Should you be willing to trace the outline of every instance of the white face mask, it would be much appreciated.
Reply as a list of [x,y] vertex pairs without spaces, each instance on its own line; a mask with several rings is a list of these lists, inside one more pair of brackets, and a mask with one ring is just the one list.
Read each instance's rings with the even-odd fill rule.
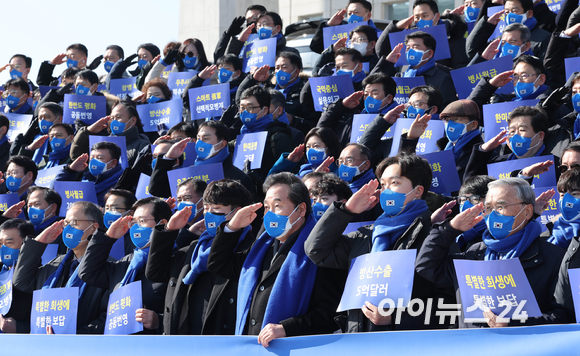
[[368,43],[364,42],[360,43],[352,43],[350,44],[350,48],[353,48],[359,52],[363,57],[366,56],[367,51]]

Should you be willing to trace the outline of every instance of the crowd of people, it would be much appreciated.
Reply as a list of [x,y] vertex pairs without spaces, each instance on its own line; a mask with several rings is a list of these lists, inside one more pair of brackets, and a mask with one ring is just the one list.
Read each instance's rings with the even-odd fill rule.
[[[250,6],[221,36],[209,60],[203,43],[195,38],[166,44],[162,50],[152,43],[140,44],[136,54],[128,55],[115,44],[90,62],[87,48],[79,42],[41,64],[35,85],[29,76],[33,59],[16,53],[4,67],[12,77],[2,86],[6,115],[0,114],[0,192],[17,195],[19,203],[4,207],[0,220],[0,274],[12,273],[12,300],[8,312],[0,316],[0,330],[4,333],[29,333],[34,290],[79,286],[77,334],[103,334],[110,293],[133,282],[141,281],[143,307],[130,317],[143,324],[142,334],[193,335],[256,335],[263,346],[281,337],[332,333],[574,323],[576,319],[568,270],[580,264],[578,254],[580,217],[580,73],[566,77],[565,58],[579,56],[580,10],[575,2],[564,0],[557,15],[541,0],[466,0],[464,5],[440,12],[435,0],[415,0],[410,18],[391,21],[383,32],[375,27],[370,1],[350,0],[346,7],[318,25],[309,48],[320,54],[311,75],[304,73],[299,51],[287,45],[280,16],[260,5]],[[492,310],[483,312],[485,323],[432,319],[426,324],[426,313],[437,313],[438,308],[415,315],[405,310],[399,322],[368,301],[363,308],[337,312],[352,261],[370,252],[417,249],[412,298],[424,301],[442,299],[449,304],[460,302],[454,260],[520,260],[542,314],[520,322],[503,323]],[[438,151],[452,151],[461,189],[443,194],[432,192],[433,168],[417,147],[429,124],[438,120],[444,122],[444,136],[435,138]],[[229,84],[230,103],[221,116],[192,120],[188,89],[210,85]],[[459,99],[450,72],[503,57],[511,58],[512,70],[481,77],[467,99]],[[355,92],[316,111],[309,78],[334,75],[350,76]],[[182,99],[184,120],[173,126],[157,125],[157,132],[144,132],[138,106]],[[62,105],[67,95],[106,97],[106,116],[88,124],[80,118],[68,125]],[[258,40],[276,38],[276,66],[262,65],[244,73],[241,55],[255,33]],[[266,132],[260,167],[234,165],[233,155],[238,135]],[[483,105],[537,99],[536,106],[519,105],[509,113],[505,129],[491,137],[484,132]],[[56,182],[93,182],[97,201],[79,200],[63,208],[63,197],[53,187]],[[223,167],[223,180],[188,178],[175,183],[168,176],[174,170],[217,163]],[[497,179],[488,174],[488,164],[545,156],[550,157]],[[435,61],[435,51],[441,44],[425,29],[444,24],[452,57]],[[393,77],[423,77],[425,84],[411,88],[405,105],[394,100],[399,90]],[[115,80],[134,77],[138,93],[121,100],[108,92]],[[324,48],[325,28],[361,22],[347,36]],[[191,72],[191,79],[179,97],[168,87],[166,72]],[[28,129],[8,141],[12,113],[32,116]],[[354,118],[361,113],[376,115],[357,142],[351,142]],[[531,185],[534,178],[555,171],[557,190],[546,188],[537,196]],[[400,137],[381,138],[402,118],[414,121]],[[561,213],[544,224],[537,218],[558,198]],[[38,184],[39,171],[58,168],[51,187]],[[150,178],[146,197],[141,197],[136,188],[143,174]],[[56,257],[43,264],[41,259],[48,245],[58,245]],[[124,242],[123,258],[113,259],[110,252],[118,239]],[[391,43],[391,34],[407,30],[404,43]],[[197,158],[188,164],[184,153],[191,142]],[[93,70],[102,64],[108,73],[100,78]],[[350,223],[364,223],[360,228],[345,234]],[[125,137],[125,152],[113,139]],[[409,66],[394,66],[404,56]],[[506,26],[492,38],[501,20]],[[54,74],[56,66],[64,64],[67,68]],[[499,89],[513,84],[513,93]],[[91,136],[104,136],[92,145]],[[42,87],[54,87],[41,96]]]

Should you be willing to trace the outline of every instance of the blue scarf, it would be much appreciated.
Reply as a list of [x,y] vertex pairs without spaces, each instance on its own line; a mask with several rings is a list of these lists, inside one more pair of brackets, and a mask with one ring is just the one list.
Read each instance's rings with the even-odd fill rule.
[[577,114],[576,120],[574,122],[574,137],[576,141],[579,138],[580,134],[580,114]]
[[408,203],[400,214],[392,217],[384,213],[375,221],[372,236],[372,247],[371,252],[379,252],[389,250],[391,246],[393,246],[397,240],[417,217],[429,209],[424,200],[418,199]]
[[516,95],[512,101],[518,101],[535,99],[536,98],[548,89],[548,86],[544,84],[543,84],[534,92],[528,97],[519,99],[521,98],[517,97]]
[[56,212],[54,216],[46,220],[39,225],[35,227],[35,230],[37,234],[39,234],[43,231],[55,221],[56,221],[58,217],[55,215],[59,212]]
[[240,131],[241,134],[251,133],[263,131],[267,131],[267,129],[270,125],[270,124],[274,122],[272,115],[273,114],[269,114],[264,116],[256,121],[249,123],[244,124],[241,128]]
[[150,248],[147,247],[142,249],[136,248],[133,253],[133,257],[121,282],[121,287],[133,282],[134,282],[136,277],[139,272],[143,270],[147,262]]
[[44,169],[46,169],[59,165],[61,161],[64,161],[69,156],[71,144],[70,144],[65,147],[65,148],[58,152],[53,151],[48,154],[48,161]]
[[[366,78],[366,74],[363,69],[361,71],[352,77],[352,81],[353,83],[357,83],[360,82]],[[362,63],[361,64],[362,66]]]
[[376,178],[372,169],[370,169],[358,177],[354,177],[352,182],[348,184],[354,194],[357,191],[364,185],[370,181]]
[[300,82],[300,78],[299,77],[292,82],[293,83],[288,84],[286,88],[282,88],[278,85],[280,84],[276,84],[275,89],[279,91],[283,94],[286,99],[287,95],[287,92],[290,88],[294,86]]
[[12,110],[8,111],[11,113],[22,114],[26,114],[26,113],[31,107],[28,103],[28,101],[26,101],[19,109],[14,111]]
[[288,119],[287,114],[285,111],[283,114],[276,119],[277,121],[285,123],[290,126],[290,123]]
[[[313,216],[309,215],[298,237],[282,265],[274,283],[266,308],[262,325],[263,327],[270,323],[278,324],[283,320],[307,313],[318,267],[306,256],[304,249],[304,243],[314,227],[316,222]],[[262,268],[264,257],[272,245],[275,239],[264,232],[255,243],[251,249],[243,265],[238,284],[238,298],[235,335],[242,335],[251,305],[254,291],[262,275]]]
[[[541,226],[539,222],[532,220],[527,224],[525,228],[514,234],[500,240],[495,239],[488,230],[484,231],[482,238],[487,248],[485,255],[485,261],[494,260],[518,258],[534,241],[541,233]],[[501,253],[503,257],[500,256]]]
[[[206,229],[200,237],[192,255],[191,264],[191,269],[182,280],[185,285],[189,285],[193,284],[198,276],[204,272],[208,272],[207,263],[210,252],[211,246],[215,237],[214,235],[209,234]],[[243,231],[238,241],[238,245],[245,237],[251,229],[251,226],[247,226]]]
[[[45,140],[45,141],[41,147],[35,151],[32,160],[38,165],[42,160],[44,155],[46,155],[48,151],[49,141],[50,140]],[[35,140],[42,136],[43,135],[38,135],[33,139]]]
[[564,249],[567,249],[573,237],[580,236],[580,221],[572,221],[570,222],[566,221],[560,216],[558,220],[554,222],[554,226],[552,230],[552,234],[548,240],[548,242],[561,247]]
[[97,196],[107,191],[117,183],[123,172],[123,170],[120,164],[117,164],[117,166],[111,170],[99,175],[98,177],[93,176],[89,171],[86,172],[82,180],[83,182],[87,182],[87,181],[95,183],[95,188]]
[[[301,178],[305,175],[314,171],[318,166],[313,166],[309,163],[305,163],[307,164],[301,165],[298,175],[299,178]],[[335,173],[333,174],[338,175],[338,166],[337,166],[335,162],[331,163],[329,167],[330,173]]]
[[527,19],[524,23],[524,24],[531,32],[534,29],[537,24],[537,21],[533,15],[531,18]]
[[[543,144],[535,155],[534,157],[539,157],[541,155],[545,148],[545,144]],[[507,160],[515,160],[519,158],[513,153],[509,155]]]
[[454,157],[457,162],[463,151],[464,146],[480,134],[479,128],[471,131],[467,132],[458,139],[455,145],[450,141],[446,144],[445,150],[453,150]]
[[477,238],[482,236],[483,232],[488,228],[484,220],[483,220],[478,223],[471,229],[458,236],[456,239],[456,241],[460,248],[462,248],[469,243],[476,240]]
[[[74,252],[71,250],[69,250],[59,265],[56,271],[48,277],[43,286],[42,289],[50,289],[55,288],[56,284],[60,278],[64,270],[64,267],[67,261],[73,257]],[[78,275],[79,266],[78,265],[69,278],[65,286],[66,287],[79,287],[79,301],[83,295],[86,288],[86,283],[81,280]]]
[[414,69],[410,67],[405,71],[403,77],[413,77],[420,76],[425,72],[435,66],[435,61],[432,57],[427,63],[418,69]]
[[[380,114],[384,115],[389,111],[395,108],[398,104],[395,100],[391,104],[384,107],[379,110]],[[361,114],[369,114],[367,110],[364,108],[361,112]],[[375,113],[370,113],[370,114],[374,114]]]
[[228,148],[224,147],[215,155],[211,157],[204,160],[203,160],[198,157],[196,157],[196,159],[194,163],[194,166],[198,166],[216,163],[222,163],[228,158],[229,154]]

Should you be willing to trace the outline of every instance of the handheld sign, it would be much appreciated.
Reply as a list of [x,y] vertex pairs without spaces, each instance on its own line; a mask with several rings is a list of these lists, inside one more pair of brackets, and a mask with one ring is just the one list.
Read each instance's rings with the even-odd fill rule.
[[[433,36],[437,44],[434,55],[434,60],[446,59],[451,57],[447,35],[446,26],[442,24],[435,26],[426,28],[407,30],[391,33],[389,35],[391,46],[391,50],[400,43],[405,43],[405,39],[406,35],[419,31],[425,32]],[[401,56],[394,66],[398,67],[408,65],[405,53],[402,49]]]
[[140,280],[121,287],[110,294],[104,333],[106,335],[128,335],[143,331],[143,323],[135,320],[136,310],[142,308],[142,297],[141,282]]
[[60,173],[62,169],[65,165],[59,165],[47,169],[43,169],[38,171],[37,177],[35,181],[35,185],[52,189],[56,176]]
[[358,230],[360,228],[364,226],[370,225],[374,224],[374,221],[367,221],[365,222],[361,222],[349,223],[343,232],[345,235]]
[[[513,171],[520,170],[533,164],[550,160],[554,161],[554,155],[548,155],[546,156],[542,156],[518,159],[495,163],[487,165],[488,169],[488,174],[498,179],[506,178],[510,177],[510,173]],[[532,183],[532,188],[548,187],[552,187],[557,185],[555,169],[554,165],[549,167],[547,172],[534,176]]]
[[323,111],[329,105],[354,93],[354,89],[350,75],[334,75],[336,76],[322,77],[317,77],[309,78],[314,104],[315,111]]
[[[416,154],[424,154],[434,152],[439,150],[435,142],[445,135],[444,121],[431,120],[428,127],[420,137],[416,147]],[[409,132],[411,126],[414,120],[412,119],[399,119],[398,118],[393,137],[393,141],[390,156],[394,156],[398,153],[401,135]]]
[[418,86],[425,85],[425,80],[423,76],[419,76],[415,77],[391,77],[397,85],[396,94],[394,98],[398,105],[407,103],[409,100],[409,94],[412,89]]
[[177,185],[187,179],[192,178],[198,180],[202,180],[209,184],[212,181],[219,180],[224,178],[223,167],[222,163],[216,163],[212,164],[209,164],[172,170],[167,172],[171,191],[173,197],[177,197]]
[[192,120],[202,119],[210,117],[221,116],[224,110],[228,108],[230,104],[230,87],[229,82],[225,84],[219,84],[196,88],[189,89],[189,102]]
[[[353,120],[350,141],[352,143],[358,143],[363,135],[367,128],[377,116],[377,114],[358,114],[353,116]],[[393,136],[395,123],[394,125],[391,126],[382,137],[381,140],[384,140],[388,138]]]
[[570,79],[570,78],[574,73],[575,72],[580,71],[580,57],[574,57],[570,58],[565,58],[565,71],[566,79]]
[[146,104],[138,105],[137,108],[143,127],[144,132],[157,132],[157,125],[163,124],[168,129],[182,121],[182,117],[183,105],[182,100],[180,97],[167,101],[150,104]]
[[167,85],[173,91],[173,98],[180,97],[185,90],[191,79],[196,75],[197,75],[198,71],[188,71],[184,72],[171,72],[169,73]]
[[251,163],[251,169],[259,169],[261,166],[264,149],[268,133],[267,131],[237,135],[233,157],[233,165],[243,171],[245,161],[249,160]]
[[[492,41],[499,37],[501,37],[504,29],[507,25],[505,21],[505,17],[506,15],[505,13],[501,15],[500,20],[496,26],[495,30],[492,34],[488,39],[488,41]],[[488,17],[492,16],[496,13],[501,11],[505,9],[501,6],[493,6],[495,7],[490,7],[487,9],[487,13]]]
[[149,197],[153,197],[152,196],[149,192],[149,190],[150,176],[149,176],[145,174],[141,173],[140,176],[137,186],[135,195],[137,199],[141,199]]
[[86,125],[90,125],[102,118],[106,116],[106,100],[105,96],[99,96],[93,95],[89,96],[81,95],[65,94],[64,104],[63,123],[72,124],[74,125],[76,119],[82,120]]
[[29,114],[25,114],[3,113],[8,119],[10,124],[7,132],[6,136],[9,141],[13,142],[18,134],[23,134],[27,131],[31,121],[33,115]]
[[350,33],[353,29],[362,25],[368,25],[368,20],[363,22],[353,23],[341,25],[333,26],[328,26],[323,28],[323,43],[325,49],[339,40],[343,38],[348,38]]
[[340,303],[337,309],[338,312],[354,309],[361,309],[367,301],[376,306],[380,304],[383,299],[387,298],[393,301],[393,307],[398,303],[405,307],[410,303],[414,276],[415,262],[417,250],[406,250],[386,251],[369,253],[358,257],[352,262]]
[[79,287],[70,287],[68,288],[56,288],[35,290],[33,293],[32,309],[30,321],[31,334],[46,334],[46,327],[51,326],[56,334],[76,334],[77,323],[78,301]]
[[561,9],[562,4],[563,0],[546,0],[545,2],[548,6],[551,11],[557,14],[558,14]]
[[518,258],[513,259],[486,261],[454,260],[455,269],[460,292],[464,317],[466,322],[486,322],[482,312],[487,307],[500,318],[525,321],[528,317],[537,317],[542,315],[531,287]]
[[10,268],[9,270],[5,269],[0,270],[0,314],[5,315],[9,312],[11,306],[12,300],[12,293],[13,289],[12,284],[12,280],[14,268]]
[[132,97],[134,93],[138,92],[136,81],[137,77],[131,77],[127,78],[113,79],[110,82],[110,89],[109,94],[114,95],[121,99],[126,99],[128,95]]
[[485,131],[485,140],[488,141],[500,133],[503,129],[508,130],[508,125],[507,121],[510,113],[512,111],[517,107],[522,106],[534,106],[540,101],[536,99],[531,100],[515,101],[483,105],[483,115]]
[[572,297],[573,299],[575,314],[577,323],[580,323],[580,268],[575,268],[573,269],[568,269],[568,273]]
[[173,67],[173,64],[171,64],[164,68],[161,76],[166,79],[168,79]]
[[[8,193],[4,194],[0,194],[0,211],[4,212],[9,208],[15,204],[16,204],[20,202],[19,195],[16,193]],[[23,211],[17,218],[26,219]]]
[[[494,59],[466,67],[451,71],[451,74],[459,99],[465,99],[468,97],[479,82],[482,77],[487,77],[492,78],[501,73],[512,69],[513,61],[510,55]],[[508,84],[496,90],[496,93],[512,93],[514,90],[513,83],[509,82]]]
[[54,189],[62,198],[62,204],[59,216],[65,217],[66,213],[74,202],[81,201],[88,201],[98,205],[94,182],[82,182],[60,181],[56,181],[54,184]]
[[243,57],[243,71],[247,73],[254,67],[260,67],[264,65],[275,66],[277,38],[268,38],[270,39],[260,40],[256,41],[246,46],[245,51]]
[[542,232],[549,230],[544,226],[557,217],[560,213],[560,208],[559,199],[556,198],[558,193],[557,186],[551,187],[533,188],[536,197],[538,197],[544,192],[550,189],[554,189],[556,193],[554,197],[549,200],[549,205],[536,220],[542,224]]
[[423,155],[423,157],[429,161],[433,175],[430,191],[444,195],[448,195],[453,192],[459,191],[461,187],[461,182],[457,170],[452,150],[443,150],[445,151],[436,152]]
[[[183,156],[184,154],[184,159],[182,167],[188,167],[194,165],[197,155],[195,147],[195,143],[191,142],[189,143],[188,143],[184,151]],[[151,152],[154,152],[156,146],[158,145],[151,145]]]
[[123,169],[127,169],[129,165],[128,164],[128,160],[126,144],[126,136],[105,136],[89,135],[89,147],[92,148],[96,143],[101,142],[108,142],[116,144],[121,150],[121,154],[120,163]]

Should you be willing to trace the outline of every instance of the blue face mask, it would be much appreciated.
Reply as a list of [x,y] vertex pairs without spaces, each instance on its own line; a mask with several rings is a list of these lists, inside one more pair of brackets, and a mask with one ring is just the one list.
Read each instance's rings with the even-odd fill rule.
[[148,62],[148,61],[144,59],[140,59],[138,62],[138,66],[140,69],[144,67]]
[[364,21],[364,17],[361,17],[354,14],[351,14],[348,18],[348,22],[349,24],[362,22]]
[[189,69],[191,69],[195,67],[198,61],[198,57],[194,56],[190,56],[192,57],[186,55],[184,59],[183,60],[184,66]]
[[409,106],[407,109],[407,118],[414,119],[418,117],[420,117],[424,114],[426,110],[420,108],[416,108],[412,106]]
[[151,104],[159,102],[161,99],[155,96],[152,96],[147,99],[147,103]]
[[423,62],[428,60],[429,59],[424,60],[422,59],[425,53],[426,53],[431,50],[424,51],[418,50],[417,50],[410,48],[406,53],[406,59],[409,64],[411,67],[415,67],[419,65]]
[[177,210],[179,211],[183,209],[188,206],[190,206],[192,207],[192,211],[188,221],[189,222],[193,221],[195,217],[197,214],[197,205],[201,199],[196,203],[190,202],[181,201],[177,206]]
[[354,76],[354,70],[358,67],[358,63],[357,66],[352,70],[345,69],[341,69],[336,72],[336,75],[349,75],[351,76],[351,80]]
[[[12,176],[8,176],[5,181],[6,183],[7,188],[12,192],[17,192],[23,184],[21,178],[16,178]],[[29,181],[27,180],[24,184],[25,184]]]
[[144,248],[149,242],[151,235],[153,231],[153,228],[145,227],[141,227],[137,224],[134,224],[130,229],[130,234],[131,240],[136,247],[140,249]]
[[382,100],[376,99],[369,95],[365,100],[364,103],[365,108],[368,113],[378,113],[381,107]]
[[125,131],[126,123],[123,123],[117,120],[114,120],[110,122],[110,127],[112,134],[116,135],[120,135],[121,134]]
[[320,148],[322,149],[314,148],[309,148],[306,153],[306,156],[309,163],[313,166],[319,166],[327,157],[326,152],[326,148]]
[[511,56],[512,60],[513,60],[521,54],[521,47],[514,45],[510,44],[506,42],[502,45],[501,52],[501,56]]
[[206,143],[201,140],[197,140],[195,146],[197,157],[203,160],[207,159],[209,157],[213,154],[217,152],[214,147],[220,143],[213,145]]
[[445,123],[445,130],[447,138],[452,142],[456,142],[461,136],[467,132],[467,125],[471,123],[465,124],[458,123],[451,120],[449,120],[449,121]]
[[365,161],[358,166],[354,167],[347,166],[343,164],[342,163],[339,167],[339,177],[346,182],[349,183],[353,180],[354,177],[359,175],[361,173],[359,169],[366,161]]
[[261,28],[257,30],[257,32],[259,39],[264,39],[271,38],[272,36],[272,34],[273,28],[269,27],[261,27]]
[[518,23],[523,24],[527,18],[527,15],[526,17],[527,11],[525,15],[521,15],[513,13],[508,13],[506,17],[505,15],[505,21],[507,25],[513,24],[514,23]]
[[[506,216],[498,214],[495,210],[485,217],[486,224],[488,229],[491,234],[495,239],[500,240],[508,236],[512,231],[517,230],[519,226],[514,229],[512,227],[516,217],[526,208],[524,206],[517,215],[513,216]],[[525,221],[522,221],[521,226]]]
[[88,95],[90,92],[90,88],[85,87],[79,84],[76,88],[76,95]]
[[151,165],[152,169],[154,169],[157,161],[157,158],[156,158],[152,160]]
[[566,193],[560,201],[560,210],[562,214],[562,217],[564,220],[569,222],[577,220],[580,216],[580,198],[577,198],[568,193]]
[[232,78],[234,72],[232,71],[230,71],[224,68],[220,68],[218,72],[218,82],[221,83],[226,83],[233,79]]
[[536,147],[540,142],[532,147],[530,147],[532,141],[538,134],[531,138],[522,137],[518,133],[509,138],[509,142],[511,147],[512,152],[517,156],[520,157],[524,155],[532,148]]
[[294,70],[292,73],[288,73],[281,70],[278,70],[276,73],[276,80],[279,86],[285,86],[289,84],[291,77],[294,72]]
[[45,209],[40,209],[32,207],[31,206],[28,210],[28,214],[30,222],[35,226],[37,226],[41,224],[45,219],[53,215],[51,213],[49,216],[45,217],[46,211],[50,206]]
[[6,100],[6,104],[9,108],[14,110],[15,109],[19,106],[21,98],[18,98],[14,96],[10,95],[7,96],[5,100]]
[[391,216],[395,216],[401,213],[405,206],[405,200],[407,195],[414,191],[418,187],[416,187],[407,194],[392,191],[392,190],[386,188],[381,192],[380,196],[380,200],[381,206],[385,214]]
[[59,152],[63,150],[66,146],[66,139],[58,138],[54,137],[50,142],[50,144],[52,151],[57,152]]
[[9,267],[13,266],[16,262],[19,255],[20,250],[16,249],[10,248],[4,245],[3,244],[0,248],[0,257],[3,264]]
[[69,58],[66,62],[67,68],[76,67],[78,67],[78,61],[74,60],[73,60]]
[[269,236],[276,238],[280,238],[286,235],[287,233],[292,227],[300,218],[300,217],[293,223],[289,223],[289,217],[297,210],[298,206],[287,216],[275,214],[271,210],[267,212],[264,216],[264,225],[265,229]]
[[466,7],[464,11],[465,18],[467,22],[472,22],[476,21],[480,11],[480,8]]
[[519,80],[518,81],[515,86],[514,89],[517,97],[523,100],[531,97],[533,94],[537,89],[535,86],[535,82],[539,79],[539,74],[536,79],[533,83],[524,83]]
[[12,69],[10,72],[10,77],[13,79],[17,79],[21,77],[23,73],[15,69]]
[[572,102],[574,109],[577,113],[580,113],[580,93],[577,93],[572,96]]
[[104,64],[104,68],[108,74],[110,72],[112,68],[115,63],[110,61],[106,61]]
[[217,233],[217,229],[220,224],[222,224],[233,211],[228,214],[217,214],[209,212],[205,213],[204,216],[204,222],[206,230],[211,236],[215,236]]
[[68,225],[63,229],[62,236],[63,241],[67,248],[72,249],[76,248],[80,243],[83,235],[85,231],[89,229],[93,225],[89,225],[85,230],[80,230],[75,228],[70,225]]
[[120,213],[115,211],[109,211],[106,211],[103,217],[103,219],[104,223],[107,228],[110,228],[111,224],[113,223],[123,216],[124,215]]
[[243,124],[247,124],[250,123],[255,122],[257,118],[257,114],[250,113],[246,110],[245,110],[239,115]]
[[92,175],[96,177],[97,176],[107,171],[106,167],[107,165],[110,161],[106,163],[104,163],[94,158],[89,162],[89,170]]
[[324,214],[328,209],[330,207],[319,202],[316,202],[312,207],[312,212],[317,222]]
[[473,207],[474,205],[468,200],[467,200],[461,204],[460,209],[460,213],[465,211],[466,210]]
[[49,122],[44,120],[40,120],[39,125],[39,126],[41,133],[46,134],[48,134],[48,131],[50,128],[54,123],[55,122]]
[[418,28],[426,28],[433,27],[434,25],[433,20],[426,20],[422,19],[416,22],[417,29]]

